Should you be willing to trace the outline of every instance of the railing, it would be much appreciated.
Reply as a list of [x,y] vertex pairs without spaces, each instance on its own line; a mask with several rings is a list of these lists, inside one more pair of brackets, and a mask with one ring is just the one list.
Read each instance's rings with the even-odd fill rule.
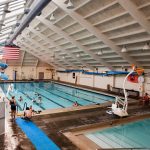
[[23,109],[24,111],[27,107],[27,102],[24,102],[24,106]]

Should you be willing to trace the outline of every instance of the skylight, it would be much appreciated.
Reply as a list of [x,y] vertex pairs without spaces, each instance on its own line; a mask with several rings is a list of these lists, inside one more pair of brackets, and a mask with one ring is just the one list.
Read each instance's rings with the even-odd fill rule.
[[[13,29],[14,31],[15,25],[18,21],[17,19],[20,18],[21,20],[21,18],[24,13],[25,5],[27,1],[28,0],[0,0],[0,32],[1,30],[0,38],[0,42],[5,40],[6,40],[6,38],[11,35],[10,32],[12,32]],[[4,8],[6,9],[7,7],[7,11],[8,12],[4,11]],[[19,16],[21,17],[18,17]]]

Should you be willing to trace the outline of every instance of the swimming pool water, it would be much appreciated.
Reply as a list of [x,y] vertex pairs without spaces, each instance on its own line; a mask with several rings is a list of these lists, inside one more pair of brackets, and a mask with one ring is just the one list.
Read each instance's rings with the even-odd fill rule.
[[[48,82],[31,82],[29,83],[13,83],[13,90],[8,92],[8,88],[10,85],[10,83],[0,84],[0,85],[3,90],[5,94],[10,100],[11,96],[15,96],[19,110],[22,110],[24,106],[24,102],[26,102],[28,106],[32,105],[34,110],[42,110],[49,109],[60,108],[71,107],[76,100],[81,106],[93,104],[102,103],[110,101],[114,101],[114,97],[109,96],[92,92],[87,91],[70,87],[54,83]],[[42,103],[40,104],[37,103],[32,101],[34,99],[38,100],[38,96],[34,93],[38,93],[42,98]],[[22,102],[18,101],[18,100],[21,95],[23,99],[23,101]]]
[[134,148],[141,149],[145,149],[150,150],[150,119],[144,119],[146,120],[139,121],[132,123],[127,124],[114,127],[100,131],[94,132],[95,133],[85,134],[85,135],[94,142],[102,148],[106,149],[121,148],[129,148],[133,149]]

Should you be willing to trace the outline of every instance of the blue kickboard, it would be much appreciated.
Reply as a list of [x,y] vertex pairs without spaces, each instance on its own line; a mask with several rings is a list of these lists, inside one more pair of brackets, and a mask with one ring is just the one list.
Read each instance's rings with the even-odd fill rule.
[[33,144],[35,146],[36,150],[60,150],[60,148],[51,140],[49,138],[46,134],[31,121],[27,121],[23,119],[19,118],[17,118],[16,121],[18,125],[27,136]]

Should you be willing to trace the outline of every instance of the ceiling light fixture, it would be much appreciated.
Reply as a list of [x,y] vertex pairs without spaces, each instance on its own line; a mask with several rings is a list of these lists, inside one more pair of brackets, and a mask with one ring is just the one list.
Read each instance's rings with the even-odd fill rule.
[[11,11],[7,9],[3,11],[6,13],[10,13]]
[[68,0],[67,0],[63,2],[65,3],[63,4],[68,4]]
[[0,26],[4,26],[6,25],[1,22],[0,23]]
[[67,8],[69,9],[73,9],[74,7],[73,2],[72,4],[71,0],[69,0],[67,4]]
[[97,52],[97,55],[102,55],[103,53],[103,51],[101,50]]
[[25,8],[24,10],[24,14],[28,14],[30,11],[30,9],[29,8]]
[[21,24],[18,22],[14,25],[17,27]]
[[38,27],[35,28],[36,31],[40,31],[40,28]]
[[121,50],[122,53],[126,53],[127,51],[127,50],[126,46],[123,46]]
[[27,37],[30,38],[30,33],[29,34],[28,32]]
[[64,59],[65,59],[65,56],[61,57]]
[[149,50],[150,48],[150,44],[148,43],[147,43],[143,46],[143,50]]
[[76,57],[80,57],[80,54],[77,54]]
[[50,21],[55,21],[56,19],[54,16],[53,12],[50,16]]

